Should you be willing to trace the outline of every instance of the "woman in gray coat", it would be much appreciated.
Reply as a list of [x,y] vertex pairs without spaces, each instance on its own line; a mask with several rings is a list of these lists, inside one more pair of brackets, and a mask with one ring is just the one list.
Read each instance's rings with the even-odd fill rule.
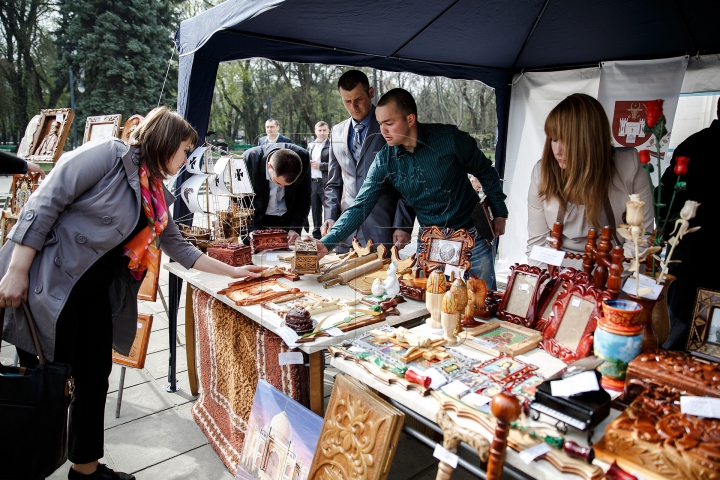
[[0,251],[0,307],[6,307],[3,338],[16,346],[23,366],[32,366],[38,363],[20,307],[21,300],[26,300],[36,320],[44,354],[48,360],[71,364],[76,389],[70,406],[69,435],[69,458],[73,464],[68,479],[135,479],[132,475],[113,471],[97,461],[103,456],[104,410],[110,372],[112,348],[123,354],[128,354],[135,335],[137,312],[136,296],[146,269],[152,268],[160,249],[185,267],[232,277],[257,276],[262,266],[232,267],[204,255],[183,239],[167,208],[175,198],[164,189],[162,179],[176,174],[197,142],[197,132],[179,115],[162,107],[153,109],[132,134],[129,145],[115,138],[92,142],[64,155],[23,208],[6,244]]

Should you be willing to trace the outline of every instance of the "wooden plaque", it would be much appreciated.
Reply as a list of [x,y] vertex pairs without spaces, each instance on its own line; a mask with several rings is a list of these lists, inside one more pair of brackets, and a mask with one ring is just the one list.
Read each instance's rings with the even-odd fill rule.
[[708,360],[716,362],[720,362],[720,292],[702,288],[698,288],[696,301],[688,340],[687,349],[693,355]]
[[61,156],[74,116],[72,109],[66,108],[60,109],[45,109],[41,110],[41,117],[39,123],[39,127],[36,132],[36,138],[30,151],[32,153],[26,157],[26,160],[37,162],[55,162]]
[[137,328],[135,337],[129,354],[126,356],[120,354],[113,349],[112,358],[112,362],[125,366],[140,369],[144,367],[152,325],[153,315],[138,313]]
[[122,114],[111,114],[113,115],[93,116],[87,117],[83,139],[83,144],[95,140],[106,138],[119,138],[120,134],[120,125],[122,118]]
[[308,477],[313,480],[382,480],[387,479],[396,450],[405,415],[372,392],[368,387],[348,375],[337,375]]
[[530,328],[534,326],[535,311],[538,294],[543,283],[547,279],[549,275],[547,271],[542,268],[516,264],[510,267],[511,271],[505,293],[499,306],[497,314],[498,318],[520,325]]
[[451,265],[466,271],[470,270],[472,250],[475,245],[475,238],[463,229],[455,230],[448,228],[442,229],[436,226],[423,229],[418,247],[418,265],[424,270],[426,278],[429,272],[438,266],[444,269],[445,265]]
[[535,330],[513,324],[494,321],[489,322],[464,332],[466,340],[462,343],[465,345],[497,357],[503,354],[510,356],[518,355],[526,352],[536,347],[542,339],[542,335]]
[[121,140],[128,142],[131,134],[139,124],[143,121],[144,117],[136,114],[132,116],[126,121],[122,130],[121,136]]
[[565,291],[559,294],[557,300],[553,306],[553,317],[542,330],[543,340],[539,345],[552,355],[568,363],[587,356],[592,352],[594,335],[598,320],[602,315],[602,301],[611,298],[610,292],[597,289],[593,285],[585,283],[574,284],[570,283]]
[[13,215],[19,215],[20,212],[32,193],[38,188],[39,174],[29,173],[31,174],[19,175],[13,175],[12,181],[11,192],[12,195],[10,209]]

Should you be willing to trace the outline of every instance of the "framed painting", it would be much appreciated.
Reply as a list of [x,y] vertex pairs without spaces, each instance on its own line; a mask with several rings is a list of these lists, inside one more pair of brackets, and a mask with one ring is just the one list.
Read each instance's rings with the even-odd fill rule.
[[129,140],[130,136],[144,118],[143,116],[137,114],[130,117],[125,123],[122,129],[120,139],[127,143]]
[[533,328],[541,332],[553,316],[553,312],[552,308],[560,293],[566,290],[570,282],[575,284],[590,283],[591,279],[590,275],[583,271],[579,271],[570,267],[566,267],[561,270],[556,269],[544,287],[539,296],[537,315]]
[[135,337],[129,353],[127,356],[120,354],[114,350],[112,352],[112,362],[125,366],[140,369],[144,367],[152,325],[153,315],[138,313],[137,328]]
[[542,339],[542,335],[535,330],[517,325],[493,321],[487,323],[466,331],[465,333],[467,341],[464,342],[465,345],[497,357],[503,354],[510,356],[518,355],[526,352],[536,347]]
[[539,346],[564,362],[569,363],[587,356],[592,352],[594,335],[598,320],[602,315],[602,301],[612,297],[609,292],[598,289],[591,284],[583,283],[574,284],[570,283],[566,290],[560,293],[553,307],[553,315],[551,319],[542,330],[543,340]]
[[716,362],[720,362],[720,292],[702,288],[698,288],[694,312],[691,323],[690,332],[688,340],[687,349],[692,355],[705,360]]
[[512,385],[521,380],[525,379],[527,375],[538,368],[535,366],[510,357],[502,356],[502,357],[490,359],[472,368],[472,371],[488,377],[493,380],[500,383],[504,386]]
[[508,280],[506,291],[498,308],[497,317],[504,320],[529,328],[533,327],[537,298],[542,285],[549,275],[547,271],[541,268],[515,264],[511,269],[511,273]]
[[471,256],[475,241],[473,236],[463,229],[455,230],[447,228],[443,229],[433,225],[423,230],[418,248],[418,264],[423,270],[426,276],[430,271],[439,266],[444,269],[447,264],[462,270],[469,271],[471,264]]
[[35,139],[26,160],[37,162],[56,162],[62,153],[74,116],[72,109],[68,108],[60,109],[43,109],[41,112],[38,126],[35,133]]
[[32,174],[20,175],[13,175],[11,189],[11,199],[10,210],[14,215],[18,215],[28,200],[30,195],[38,188],[39,174]]
[[119,138],[120,134],[120,125],[122,118],[122,114],[111,114],[113,115],[93,116],[87,117],[83,139],[83,144],[95,140],[106,138]]

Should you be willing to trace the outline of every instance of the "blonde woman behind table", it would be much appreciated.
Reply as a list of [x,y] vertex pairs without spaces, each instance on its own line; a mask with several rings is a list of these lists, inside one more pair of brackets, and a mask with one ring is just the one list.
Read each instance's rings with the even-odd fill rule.
[[[573,94],[564,99],[548,114],[545,124],[546,139],[541,158],[533,168],[528,196],[528,232],[527,255],[534,245],[546,245],[555,221],[563,222],[562,250],[583,253],[589,228],[600,230],[603,226],[610,226],[613,231],[613,244],[617,245],[620,237],[614,231],[623,221],[629,194],[639,194],[644,202],[644,225],[647,232],[653,229],[652,192],[647,173],[639,162],[638,152],[633,148],[616,148],[612,146],[610,127],[606,113],[598,101],[586,94]],[[565,260],[563,264],[580,268],[582,262]],[[529,259],[530,265],[543,265],[538,262]]]

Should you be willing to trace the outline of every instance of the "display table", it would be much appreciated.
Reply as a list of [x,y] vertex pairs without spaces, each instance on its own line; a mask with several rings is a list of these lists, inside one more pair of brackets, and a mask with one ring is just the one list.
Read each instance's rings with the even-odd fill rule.
[[[333,357],[330,362],[332,366],[348,374],[387,396],[391,401],[396,402],[408,413],[418,415],[421,422],[434,424],[440,405],[433,396],[421,396],[418,392],[406,390],[397,385],[387,385],[374,377],[354,361]],[[528,465],[520,460],[518,453],[509,448],[507,450],[506,465],[532,478],[543,480],[573,479],[577,480],[580,476],[569,474],[563,474],[545,460],[535,460]],[[519,356],[519,359],[538,366],[537,373],[544,377],[551,376],[566,366],[563,362],[538,348]],[[454,412],[448,411],[450,417],[458,424],[480,433],[490,441],[493,435],[481,428],[475,421],[458,417]],[[466,356],[482,361],[494,358],[472,348],[460,345],[455,347]],[[612,409],[610,416],[594,429],[593,442],[597,442],[603,436],[606,425],[621,413]],[[587,444],[584,434],[571,428],[565,437],[583,445]],[[426,336],[431,332],[424,324],[411,330]],[[542,414],[539,420],[554,425],[557,421]],[[605,470],[610,466],[596,459],[594,463]]]

